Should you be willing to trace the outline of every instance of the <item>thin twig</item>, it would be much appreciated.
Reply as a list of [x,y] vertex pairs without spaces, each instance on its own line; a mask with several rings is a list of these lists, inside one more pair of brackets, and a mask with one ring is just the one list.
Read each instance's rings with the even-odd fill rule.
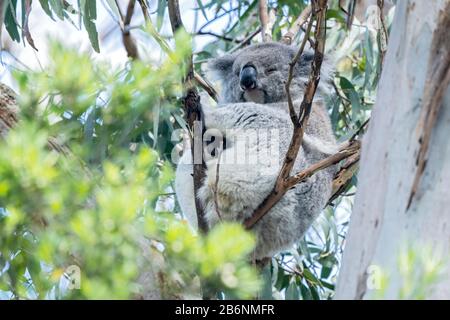
[[[359,168],[359,164],[360,156],[361,151],[359,150],[353,154],[346,159],[345,163],[341,166],[339,170],[335,175],[333,179],[332,186],[332,194],[326,205],[329,205],[339,196],[346,190],[348,186],[351,182],[352,178]],[[363,122],[363,123],[358,129],[352,136],[349,140],[349,143],[354,143],[352,142],[357,141],[356,138],[361,136],[362,133],[365,132],[368,125],[371,119],[369,118]]]
[[297,120],[294,124],[294,133],[279,176],[279,180],[277,184],[281,185],[283,180],[288,178],[289,175],[293,166],[302,142],[304,130],[308,120],[311,109],[312,103],[320,78],[320,68],[322,64],[325,46],[326,26],[326,0],[317,0],[313,2],[313,11],[317,4],[318,13],[313,12],[314,15],[317,15],[316,19],[315,36],[317,45],[316,46],[313,61],[311,67],[311,73],[305,89],[304,96],[300,107],[300,111],[296,118]]
[[139,3],[141,7],[145,21],[148,22],[150,21],[150,17],[148,11],[148,6],[146,0],[138,0]]
[[120,18],[120,20],[123,24],[124,19],[124,15],[123,14],[120,6],[118,2],[118,0],[115,0],[115,2]]
[[349,141],[354,141],[361,133],[361,132],[365,131],[368,124],[370,120],[370,117],[363,122],[363,123],[358,129],[352,136]]
[[350,99],[349,99],[342,94],[339,90],[334,81],[331,81],[333,87],[335,91],[339,98],[344,101],[348,103],[351,103]]
[[137,46],[135,41],[130,32],[130,25],[131,21],[134,11],[136,0],[130,0],[128,3],[127,10],[125,16],[121,13],[120,8],[116,2],[122,22],[122,38],[125,49],[127,53],[127,56],[133,59],[137,59],[139,58]]
[[291,119],[294,125],[298,122],[298,118],[294,107],[290,89],[291,84],[293,77],[295,66],[303,53],[306,43],[306,41],[309,36],[312,26],[314,20],[311,18],[309,23],[304,37],[299,49],[296,54],[292,60],[289,64],[288,78],[285,84],[285,90],[287,95],[288,101],[288,105]]
[[329,205],[346,190],[348,186],[351,182],[352,178],[359,168],[360,152],[362,151],[359,151],[347,158],[343,165],[342,165],[339,170],[335,175],[332,184],[332,194],[326,205]]
[[218,100],[218,94],[214,87],[213,87],[211,83],[207,82],[209,81],[202,77],[198,74],[198,73],[194,71],[194,79],[196,80],[197,84],[205,90],[209,95],[209,96],[217,102]]
[[230,54],[240,49],[244,46],[250,43],[251,40],[257,35],[261,32],[262,28],[260,27],[258,27],[255,31],[250,34],[245,38],[239,44],[228,51],[229,55]]
[[348,5],[347,15],[347,19],[346,23],[347,25],[347,29],[349,29],[350,30],[353,24],[354,17],[356,5],[356,0],[350,0],[349,4]]
[[211,24],[215,22],[219,19],[238,9],[238,7],[235,7],[225,11],[220,14],[215,15],[215,17],[208,21],[204,24],[198,29],[199,33],[201,31]]
[[131,21],[132,16],[133,16],[135,4],[136,0],[130,0],[128,4],[126,14],[123,21],[124,25],[124,29],[126,29],[126,26],[129,26]]
[[[314,48],[315,46],[314,40],[308,35],[308,41],[310,45],[311,48]],[[301,29],[304,33],[306,36],[307,32],[305,28],[303,27],[305,26],[302,26]]]
[[238,43],[242,42],[240,40],[223,35],[218,34],[210,31],[199,31],[195,34],[198,35],[207,35],[215,37],[222,40],[230,42]]
[[219,181],[220,165],[220,160],[222,152],[221,151],[217,151],[219,152],[217,159],[216,170],[215,183],[213,189],[214,204],[216,212],[218,216],[219,220],[222,220],[222,217],[220,213],[218,202],[218,185]]
[[380,61],[380,74],[381,72],[383,67],[385,55],[387,50],[387,41],[388,35],[383,12],[384,8],[384,0],[377,0],[377,4],[379,9],[379,19],[381,26],[380,25],[379,35],[379,39]]

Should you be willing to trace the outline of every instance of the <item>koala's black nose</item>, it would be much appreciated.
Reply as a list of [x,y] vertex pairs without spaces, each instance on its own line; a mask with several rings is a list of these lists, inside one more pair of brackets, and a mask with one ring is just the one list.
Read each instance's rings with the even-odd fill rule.
[[255,89],[256,85],[256,81],[257,73],[255,67],[251,66],[246,66],[241,70],[240,75],[240,85],[243,90]]

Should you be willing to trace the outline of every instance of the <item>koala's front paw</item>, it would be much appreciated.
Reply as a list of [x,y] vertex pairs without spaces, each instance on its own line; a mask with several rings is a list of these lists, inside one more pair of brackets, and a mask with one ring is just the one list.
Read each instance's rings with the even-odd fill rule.
[[239,193],[238,190],[225,192],[224,184],[220,182],[210,181],[208,178],[206,182],[199,190],[199,197],[204,206],[206,217],[210,224],[215,224],[221,220],[232,221],[240,220],[242,215],[245,211],[245,207],[241,199],[235,196]]
[[[213,224],[220,220],[235,221],[241,221],[253,210],[252,205],[255,193],[255,183],[244,174],[239,166],[234,166],[234,170],[228,165],[219,165],[219,170],[217,170],[217,163],[213,164],[209,163],[206,173],[206,177],[203,185],[199,191],[199,197],[204,206],[207,218]],[[216,173],[219,172],[218,179]]]

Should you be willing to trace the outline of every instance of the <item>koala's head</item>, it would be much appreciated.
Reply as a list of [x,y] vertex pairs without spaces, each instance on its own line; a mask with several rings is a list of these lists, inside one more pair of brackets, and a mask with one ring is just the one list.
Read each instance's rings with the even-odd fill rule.
[[[289,65],[299,48],[295,47],[273,42],[252,45],[231,54],[212,60],[208,66],[214,77],[221,81],[222,91],[221,98],[222,102],[227,103],[251,101],[258,103],[272,103],[287,100],[284,84],[288,76]],[[290,88],[291,93],[294,98],[302,96],[310,73],[311,65],[313,58],[313,52],[305,50],[294,69],[294,76]],[[323,65],[321,75],[322,73],[321,82],[326,82],[328,77],[329,70]]]

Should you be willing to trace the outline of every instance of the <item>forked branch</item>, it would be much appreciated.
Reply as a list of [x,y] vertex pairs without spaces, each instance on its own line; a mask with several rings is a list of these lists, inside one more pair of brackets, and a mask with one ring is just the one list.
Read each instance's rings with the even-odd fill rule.
[[291,117],[293,121],[294,129],[292,138],[282,166],[272,191],[254,212],[252,216],[243,223],[247,229],[252,228],[282,197],[289,189],[287,182],[290,178],[290,174],[293,167],[302,143],[304,131],[306,125],[310,114],[313,100],[320,78],[320,70],[324,56],[326,33],[326,22],[327,0],[314,0],[312,3],[312,20],[314,17],[316,21],[315,32],[315,39],[314,56],[311,69],[311,73],[308,81],[300,108],[299,114]]
[[139,59],[138,51],[135,39],[132,36],[130,32],[130,25],[131,21],[134,11],[136,0],[130,0],[128,3],[126,12],[125,17],[121,12],[120,7],[117,1],[116,2],[117,9],[119,10],[121,21],[121,26],[120,24],[122,35],[122,40],[126,51],[128,56],[133,59]]

